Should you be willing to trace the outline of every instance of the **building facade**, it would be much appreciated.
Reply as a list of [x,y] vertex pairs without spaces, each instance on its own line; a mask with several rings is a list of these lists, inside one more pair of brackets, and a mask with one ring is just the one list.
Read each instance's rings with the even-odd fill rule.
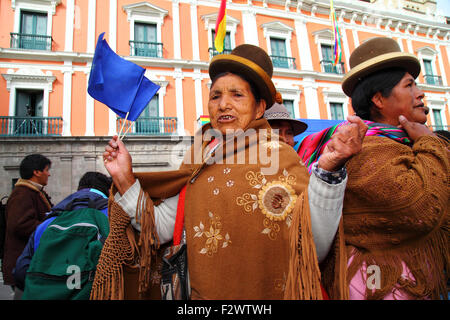
[[[213,43],[214,32],[220,0],[0,0],[0,171],[5,179],[0,182],[0,195],[7,195],[18,176],[18,165],[24,156],[32,152],[41,152],[53,160],[53,174],[48,189],[57,202],[74,189],[79,178],[86,169],[104,171],[101,156],[106,140],[120,130],[122,123],[113,112],[87,94],[87,85],[97,38],[102,31],[111,48],[119,55],[145,68],[146,77],[162,87],[127,134],[127,142],[138,159],[135,170],[164,170],[177,168],[193,134],[208,113],[207,108],[209,86],[208,63],[216,53]],[[448,129],[450,122],[450,26],[447,18],[436,13],[436,0],[335,0],[334,5],[342,42],[342,62],[333,66],[334,35],[330,17],[330,1],[326,0],[227,0],[225,54],[239,44],[248,43],[263,47],[271,57],[274,65],[273,81],[293,117],[305,119],[343,119],[352,112],[351,105],[340,86],[342,78],[349,68],[348,60],[352,51],[365,40],[377,36],[393,37],[403,50],[416,55],[422,63],[422,71],[417,80],[419,87],[426,92],[426,104],[431,108],[427,123],[435,129]]]

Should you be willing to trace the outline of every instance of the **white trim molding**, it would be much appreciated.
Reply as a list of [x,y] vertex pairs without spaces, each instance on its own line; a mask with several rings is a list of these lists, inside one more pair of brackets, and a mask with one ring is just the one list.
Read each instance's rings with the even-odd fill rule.
[[127,5],[123,6],[123,10],[127,13],[127,18],[130,23],[130,40],[134,40],[134,26],[136,22],[151,23],[156,24],[157,28],[157,42],[162,43],[162,35],[161,28],[164,23],[164,18],[168,15],[168,11],[164,9],[158,7],[147,2],[142,2],[135,4]]
[[279,21],[273,21],[271,22],[265,23],[261,25],[261,29],[263,29],[263,34],[266,41],[269,55],[272,55],[271,38],[280,39],[285,40],[287,57],[293,57],[291,47],[291,43],[292,33],[294,29]]
[[49,108],[49,94],[53,89],[53,83],[56,78],[51,71],[46,71],[45,73],[39,69],[20,69],[15,72],[11,69],[8,69],[6,74],[1,74],[7,83],[6,88],[10,92],[9,107],[9,116],[15,116],[16,93],[16,89],[38,89],[43,90],[43,117],[47,117]]
[[342,91],[341,87],[339,86],[335,86],[331,87],[323,88],[322,92],[324,101],[326,105],[327,109],[327,113],[328,119],[331,119],[331,111],[330,104],[333,103],[341,103],[343,107],[343,110],[344,120],[347,118],[348,114],[348,105],[349,99]]

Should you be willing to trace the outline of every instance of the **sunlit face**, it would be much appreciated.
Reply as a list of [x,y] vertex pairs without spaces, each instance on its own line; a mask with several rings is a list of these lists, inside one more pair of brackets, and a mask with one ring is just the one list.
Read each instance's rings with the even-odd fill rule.
[[215,80],[210,91],[208,105],[209,114],[212,127],[218,130],[225,136],[227,130],[236,130],[240,129],[245,130],[252,120],[261,118],[264,113],[266,104],[264,99],[257,103],[251,89],[249,83],[238,76],[234,74],[228,73]]
[[287,144],[293,147],[295,146],[294,135],[291,124],[287,121],[283,120],[270,120],[269,122],[270,126],[274,129],[278,129],[279,131],[279,135],[281,140]]
[[404,77],[400,81],[393,89],[389,97],[383,97],[380,95],[378,100],[382,107],[379,110],[384,122],[395,126],[399,124],[398,116],[401,115],[405,116],[409,121],[424,124],[427,119],[427,111],[428,109],[424,104],[422,100],[424,97],[424,92],[418,88],[414,79],[409,73],[406,73]]
[[50,170],[49,166],[47,165],[44,169],[43,171],[36,170],[34,171],[34,175],[36,178],[36,182],[42,185],[42,186],[46,186],[48,183],[48,179],[51,175],[49,170]]

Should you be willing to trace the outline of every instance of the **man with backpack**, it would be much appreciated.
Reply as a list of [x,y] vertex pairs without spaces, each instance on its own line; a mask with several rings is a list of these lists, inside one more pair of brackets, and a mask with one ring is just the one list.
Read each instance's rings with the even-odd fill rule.
[[22,255],[18,258],[14,272],[15,281],[17,286],[25,291],[21,299],[88,299],[94,277],[97,262],[104,242],[109,232],[109,224],[107,216],[107,207],[109,190],[112,179],[99,172],[86,172],[80,180],[77,192],[72,194],[53,207],[47,216],[46,220],[36,228],[35,232],[31,235]]

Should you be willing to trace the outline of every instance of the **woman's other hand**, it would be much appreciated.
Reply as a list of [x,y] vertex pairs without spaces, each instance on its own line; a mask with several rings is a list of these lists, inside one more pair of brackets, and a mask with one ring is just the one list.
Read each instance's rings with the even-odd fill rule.
[[348,116],[347,119],[349,123],[341,126],[337,130],[332,136],[325,148],[318,162],[318,166],[323,169],[331,172],[340,170],[350,158],[361,150],[363,141],[368,127],[358,116]]
[[105,167],[111,176],[116,187],[122,196],[126,191],[130,187],[135,183],[136,179],[132,171],[132,159],[127,149],[121,140],[119,140],[116,134],[108,143],[103,154],[104,163]]
[[404,129],[408,135],[413,141],[417,140],[420,136],[426,135],[430,135],[435,136],[435,135],[426,125],[416,122],[414,122],[408,121],[406,117],[400,114],[399,119],[400,124],[398,127]]

